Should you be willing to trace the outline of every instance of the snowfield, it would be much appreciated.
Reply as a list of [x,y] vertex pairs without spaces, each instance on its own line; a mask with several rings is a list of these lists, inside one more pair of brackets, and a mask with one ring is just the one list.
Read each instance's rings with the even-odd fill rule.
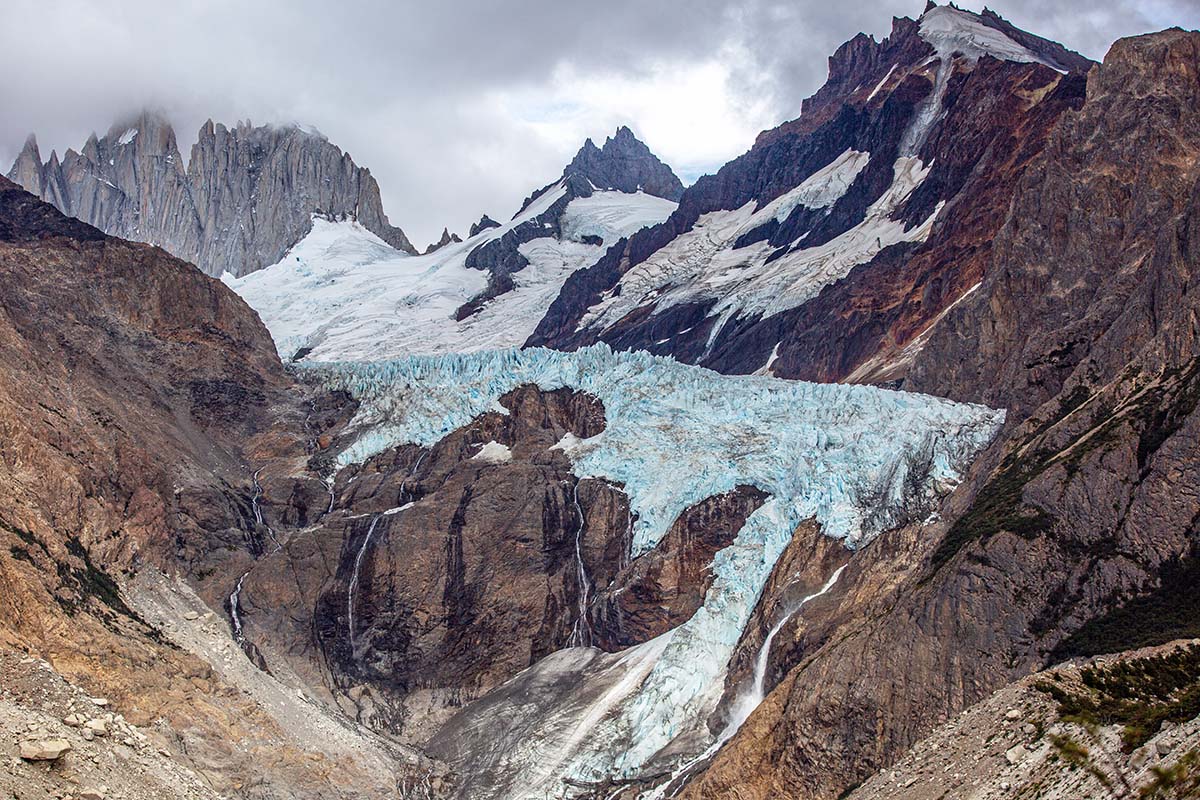
[[[308,347],[312,361],[389,359],[405,355],[488,350],[519,346],[530,336],[570,274],[595,262],[609,245],[641,228],[664,221],[677,206],[673,202],[640,192],[597,191],[590,197],[571,200],[559,221],[565,236],[561,241],[550,235],[522,244],[519,250],[531,263],[513,276],[517,287],[486,304],[482,311],[458,323],[453,313],[487,286],[487,273],[464,266],[471,251],[544,213],[565,195],[566,187],[560,181],[510,222],[424,256],[410,256],[394,249],[353,220],[333,221],[315,216],[311,232],[274,265],[241,278],[226,274],[222,279],[254,308],[267,326],[284,361]],[[604,244],[584,243],[584,237],[599,237]]]
[[756,210],[754,200],[736,210],[705,213],[691,230],[681,235],[623,275],[618,284],[583,316],[579,328],[607,328],[641,305],[652,304],[656,313],[679,304],[713,299],[717,301],[708,314],[721,319],[712,329],[711,344],[727,320],[736,315],[765,317],[805,304],[825,287],[848,275],[855,266],[868,262],[885,248],[899,243],[926,241],[942,205],[938,205],[924,222],[907,230],[904,222],[891,218],[929,174],[929,168],[914,156],[899,158],[893,165],[894,180],[888,190],[868,209],[861,223],[822,245],[804,248],[802,238],[796,249],[768,262],[773,249],[766,241],[735,249],[734,244],[743,235],[774,219],[783,221],[798,205],[816,209],[829,208],[841,198],[870,159],[869,153],[850,150],[777,199]]
[[[801,521],[815,517],[826,533],[853,549],[865,545],[880,531],[925,514],[954,484],[1003,422],[1003,412],[932,397],[857,386],[795,382],[756,376],[728,376],[647,354],[616,352],[601,344],[571,353],[534,349],[406,358],[387,362],[310,366],[313,376],[362,400],[352,427],[359,438],[341,457],[341,464],[354,463],[403,442],[429,445],[496,405],[501,395],[525,383],[547,390],[568,387],[588,392],[603,401],[607,423],[604,432],[585,441],[570,436],[555,445],[570,457],[577,475],[624,483],[636,517],[632,556],[653,549],[679,514],[694,503],[744,483],[756,485],[771,495],[713,562],[714,582],[700,611],[664,639],[640,646],[639,656],[607,660],[603,678],[621,689],[599,693],[605,708],[578,702],[577,714],[592,725],[590,735],[563,741],[513,741],[500,760],[517,770],[532,770],[551,784],[565,776],[588,780],[609,774],[632,775],[666,745],[712,713],[721,697],[726,666],[774,565]],[[637,666],[638,678],[627,680],[621,664]],[[546,710],[559,726],[566,709]]]

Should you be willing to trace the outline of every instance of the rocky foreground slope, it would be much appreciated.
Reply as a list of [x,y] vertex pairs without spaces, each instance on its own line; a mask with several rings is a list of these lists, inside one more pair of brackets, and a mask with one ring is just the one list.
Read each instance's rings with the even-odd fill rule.
[[[182,578],[235,573],[271,540],[255,520],[253,464],[276,458],[303,479],[314,438],[306,427],[310,397],[283,372],[267,332],[250,309],[218,282],[156,248],[111,238],[0,178],[0,432],[0,478],[7,498],[0,512],[0,644],[7,665],[14,650],[47,659],[58,674],[110,702],[104,707],[141,731],[132,750],[104,746],[105,753],[159,762],[158,749],[202,782],[193,792],[259,796],[273,791],[296,797],[382,796],[402,783],[430,786],[432,768],[399,745],[348,727],[309,693],[264,678],[232,640],[219,600],[228,594],[226,578],[207,607]],[[80,747],[50,777],[88,776]],[[37,729],[61,725],[43,717],[62,711],[51,704],[31,720]],[[81,787],[51,781],[55,797]]]
[[274,263],[311,229],[313,214],[335,219],[352,218],[394,247],[411,254],[416,252],[402,231],[390,224],[381,204],[379,187],[369,172],[314,130],[293,126],[253,126],[247,121],[231,128],[208,121],[200,130],[187,162],[182,159],[171,124],[153,112],[114,124],[102,138],[92,134],[80,152],[69,149],[61,158],[54,152],[44,164],[35,138],[31,135],[7,177],[66,213],[117,237],[154,244],[216,276],[228,272],[241,276]]
[[1200,643],[1191,641],[1065,665],[1021,679],[940,726],[896,764],[869,779],[847,796],[852,800],[939,800],[948,796],[984,800],[1051,800],[1143,798],[1147,800],[1186,800],[1200,795],[1200,673],[1196,672]]

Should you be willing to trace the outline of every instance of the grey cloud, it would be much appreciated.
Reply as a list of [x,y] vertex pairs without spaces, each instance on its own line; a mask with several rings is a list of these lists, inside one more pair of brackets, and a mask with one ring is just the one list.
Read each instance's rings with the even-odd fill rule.
[[[821,85],[829,52],[860,30],[881,37],[890,30],[892,16],[920,14],[924,0],[871,0],[854,4],[812,0],[611,0],[602,4],[551,0],[424,2],[329,2],[325,0],[200,0],[167,4],[146,0],[93,3],[82,0],[8,0],[0,33],[0,108],[0,162],[10,163],[28,131],[37,131],[45,156],[51,148],[80,147],[90,130],[104,130],[116,117],[144,106],[161,107],[174,120],[185,151],[203,119],[307,122],[317,126],[379,178],[389,216],[422,245],[447,225],[461,231],[484,211],[498,217],[512,212],[530,190],[552,179],[579,144],[548,143],[487,100],[499,91],[539,91],[559,67],[570,66],[577,75],[612,75],[628,81],[648,80],[665,65],[681,72],[715,57],[730,58],[738,102],[766,101],[774,123],[796,116],[800,99]],[[1098,58],[1116,37],[1175,24],[1200,26],[1200,5],[1194,0],[1087,2],[1068,0],[1050,6],[1037,0],[1003,0],[997,9],[1015,22]],[[639,125],[615,111],[603,120]],[[671,141],[650,144],[670,151]],[[586,130],[596,138],[612,131]]]

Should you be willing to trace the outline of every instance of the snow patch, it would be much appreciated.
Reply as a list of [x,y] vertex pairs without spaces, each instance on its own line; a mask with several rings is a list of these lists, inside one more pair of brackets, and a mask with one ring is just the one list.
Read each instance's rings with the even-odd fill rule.
[[117,145],[130,145],[136,137],[138,133],[138,128],[129,128],[117,140]]
[[473,456],[471,460],[477,460],[482,462],[495,464],[511,462],[513,456],[510,448],[504,444],[493,441],[489,441],[481,447],[480,451]]
[[780,222],[784,222],[796,207],[803,206],[812,209],[824,209],[832,206],[846,193],[858,175],[869,163],[870,153],[847,148],[838,158],[809,177],[796,187],[771,203],[754,217],[759,218],[765,211]]
[[573,432],[568,431],[559,442],[551,446],[550,450],[561,450],[569,456],[585,441],[576,436]]
[[899,65],[894,63],[893,65],[885,76],[879,82],[868,96],[865,102],[869,103],[878,93],[892,76]]
[[[867,210],[863,221],[823,245],[805,248],[802,242],[787,254],[768,263],[772,248],[764,241],[734,250],[733,243],[746,232],[756,229],[792,201],[791,192],[755,212],[752,201],[737,210],[712,212],[701,216],[692,230],[682,234],[621,277],[618,290],[610,291],[581,319],[580,328],[610,326],[638,306],[653,304],[658,312],[679,304],[716,299],[709,314],[720,318],[710,337],[710,346],[726,320],[736,315],[768,316],[805,304],[830,284],[845,277],[856,266],[872,260],[882,249],[899,243],[926,241],[943,204],[939,203],[926,220],[910,229],[893,217],[931,171],[917,156],[897,158],[892,185]],[[867,154],[849,150],[827,168],[820,190],[802,185],[792,191],[811,202],[834,202],[837,187],[847,186],[866,163]]]
[[924,13],[920,23],[920,34],[937,52],[944,61],[957,52],[974,61],[985,54],[1002,60],[1041,63],[1051,66],[1032,51],[1010,38],[1001,31],[986,24],[976,14],[948,6],[939,6]]

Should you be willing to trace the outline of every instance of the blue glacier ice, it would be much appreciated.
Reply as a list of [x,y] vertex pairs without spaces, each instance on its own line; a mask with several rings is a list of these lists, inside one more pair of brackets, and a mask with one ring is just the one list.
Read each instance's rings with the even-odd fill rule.
[[[862,547],[880,532],[929,511],[949,491],[1003,422],[1004,412],[932,397],[869,387],[787,381],[763,376],[728,376],[642,352],[615,352],[603,344],[568,353],[539,349],[412,357],[384,362],[316,365],[308,368],[332,388],[345,389],[362,402],[352,425],[358,437],[339,457],[342,465],[358,462],[395,445],[409,442],[428,446],[495,406],[499,397],[519,385],[534,384],[546,391],[566,387],[594,394],[605,404],[606,429],[596,437],[559,443],[579,475],[624,483],[636,518],[632,557],[653,548],[682,511],[699,501],[742,484],[753,484],[771,495],[713,562],[714,581],[699,612],[673,632],[636,690],[604,713],[590,735],[572,743],[571,752],[556,752],[559,775],[588,779],[614,774],[630,776],[680,733],[692,729],[717,707],[723,688],[726,666],[775,563],[801,521],[815,518],[824,532],[852,549]],[[546,770],[548,754],[536,748],[540,771]]]

